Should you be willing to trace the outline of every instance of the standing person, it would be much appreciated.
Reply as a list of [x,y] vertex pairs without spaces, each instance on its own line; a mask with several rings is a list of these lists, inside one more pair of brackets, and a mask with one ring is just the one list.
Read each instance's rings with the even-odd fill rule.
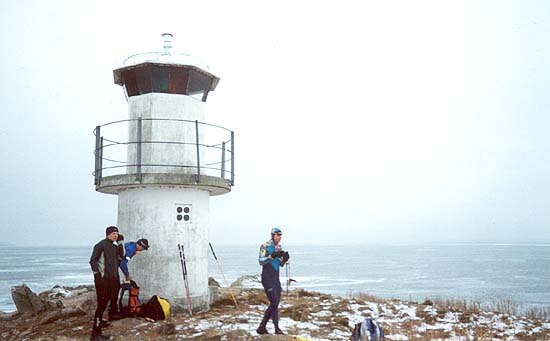
[[278,228],[271,229],[271,239],[261,245],[259,253],[259,263],[262,267],[261,281],[270,304],[266,310],[263,319],[256,331],[259,334],[268,334],[266,327],[268,320],[272,319],[275,329],[275,334],[284,334],[279,327],[278,310],[278,306],[280,301],[282,290],[279,277],[279,268],[285,265],[289,258],[288,252],[283,251],[280,243],[282,236],[282,231]]
[[117,303],[117,298],[120,284],[118,275],[119,259],[119,250],[117,241],[118,237],[118,228],[115,226],[110,226],[106,228],[106,238],[100,241],[95,245],[89,262],[94,275],[94,281],[97,297],[97,307],[95,312],[93,326],[92,330],[96,337],[101,336],[102,328],[109,324],[102,320],[103,314],[110,301],[109,320],[113,320],[118,318]]
[[147,239],[140,239],[136,242],[129,242],[124,244],[124,248],[125,252],[124,256],[120,264],[120,267],[125,276],[126,281],[131,281],[133,277],[129,274],[128,263],[131,259],[133,257],[143,250],[148,250],[149,244]]

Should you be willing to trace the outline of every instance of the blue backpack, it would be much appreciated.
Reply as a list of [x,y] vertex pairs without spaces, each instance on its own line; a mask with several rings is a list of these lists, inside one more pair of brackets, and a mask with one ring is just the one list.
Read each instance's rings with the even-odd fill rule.
[[352,333],[352,341],[384,341],[384,334],[380,326],[374,319],[370,318],[366,318],[365,320],[361,322],[356,324]]

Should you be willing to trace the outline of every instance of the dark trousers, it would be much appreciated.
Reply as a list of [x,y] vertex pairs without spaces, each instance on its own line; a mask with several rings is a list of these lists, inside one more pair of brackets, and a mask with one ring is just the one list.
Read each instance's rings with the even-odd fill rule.
[[282,290],[280,283],[277,277],[277,280],[270,281],[266,281],[262,280],[262,284],[265,292],[269,300],[270,304],[268,308],[266,309],[261,325],[265,326],[271,317],[276,330],[279,329],[279,321],[278,306],[280,301]]
[[118,276],[114,278],[100,278],[94,280],[95,284],[96,291],[97,297],[97,307],[95,313],[95,318],[102,318],[104,312],[110,303],[109,316],[117,315],[118,310],[117,301],[120,284]]

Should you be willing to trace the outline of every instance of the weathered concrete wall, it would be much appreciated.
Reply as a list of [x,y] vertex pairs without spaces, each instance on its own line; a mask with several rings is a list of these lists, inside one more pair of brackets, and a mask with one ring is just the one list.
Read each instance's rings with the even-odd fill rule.
[[[169,299],[175,309],[186,309],[186,296],[178,247],[178,243],[184,245],[189,277],[190,294],[195,311],[208,309],[209,293],[208,289],[209,191],[187,188],[172,188],[168,186],[152,186],[150,187],[121,190],[118,194],[118,224],[120,231],[125,237],[125,242],[145,238],[149,240],[151,247],[134,258],[129,263],[130,273],[141,288],[140,293],[142,300],[147,300],[155,294]],[[189,221],[183,219],[185,212],[178,213],[178,207],[189,207]],[[182,220],[177,220],[179,214]]]
[[[141,164],[197,166],[196,135],[195,123],[156,120],[152,121],[146,119],[183,119],[192,121],[196,120],[204,122],[205,110],[205,103],[190,96],[160,93],[151,93],[129,98],[129,119],[142,118],[142,141],[182,142],[187,144],[156,144],[142,143]],[[197,170],[193,167],[152,167],[142,166],[142,173],[177,173],[196,174]],[[137,158],[137,145],[131,143],[128,148],[128,161],[135,165]],[[137,121],[129,123],[129,141],[136,141],[137,131]],[[199,124],[199,142],[204,143],[204,127]],[[136,173],[135,167],[128,167],[128,173]],[[201,154],[206,153],[201,146]]]

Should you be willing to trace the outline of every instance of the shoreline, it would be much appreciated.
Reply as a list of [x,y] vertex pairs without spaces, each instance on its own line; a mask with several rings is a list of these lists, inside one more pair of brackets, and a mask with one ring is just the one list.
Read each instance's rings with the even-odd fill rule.
[[[496,311],[506,306],[507,313],[527,317],[530,312],[537,311],[546,312],[550,317],[550,305],[543,302],[533,303],[522,303],[510,298],[502,298],[482,301],[464,296],[461,297],[433,296],[428,295],[419,299],[411,297],[403,297],[372,294],[366,290],[350,290],[344,294],[336,293],[328,291],[318,290],[314,287],[300,287],[296,286],[290,290],[302,290],[310,292],[316,292],[320,294],[340,297],[347,299],[365,295],[379,300],[413,302],[419,303],[424,301],[441,302],[447,302],[456,304],[481,307],[486,310]],[[243,277],[257,283],[255,288],[252,284],[246,288],[255,289],[261,288],[261,284],[259,280],[259,275],[243,275],[229,286],[234,286],[235,282],[242,281]],[[88,283],[80,283],[65,285],[55,285],[41,291],[46,293],[56,287],[73,288],[87,286],[93,286],[93,282]],[[0,314],[10,314],[18,311],[12,299],[13,310],[9,311],[4,310],[0,310]],[[283,286],[283,297],[286,289]],[[284,283],[282,277],[280,282]]]
[[[550,339],[550,309],[544,319],[486,310],[479,306],[463,301],[434,301],[414,302],[392,299],[384,299],[363,293],[351,298],[340,297],[301,289],[293,289],[288,293],[284,292],[280,308],[281,326],[288,333],[301,336],[307,340],[347,340],[354,324],[367,317],[373,317],[380,323],[388,340],[470,340],[488,338],[495,338],[507,340],[522,339]],[[148,339],[229,340],[280,340],[256,335],[255,330],[268,303],[263,290],[248,287],[251,283],[250,277],[233,283],[229,288],[212,287],[218,298],[208,311],[189,316],[184,312],[173,313],[167,321],[150,322],[140,318],[128,318],[114,322],[104,331],[118,340],[138,337]],[[61,288],[44,292],[39,295],[55,302],[57,308],[52,311],[45,311],[32,316],[15,313],[0,315],[0,338],[8,340],[18,340],[22,338],[88,339],[95,303],[95,292],[92,286],[81,286],[74,288]],[[236,309],[230,295],[230,291],[236,296],[238,304]]]

